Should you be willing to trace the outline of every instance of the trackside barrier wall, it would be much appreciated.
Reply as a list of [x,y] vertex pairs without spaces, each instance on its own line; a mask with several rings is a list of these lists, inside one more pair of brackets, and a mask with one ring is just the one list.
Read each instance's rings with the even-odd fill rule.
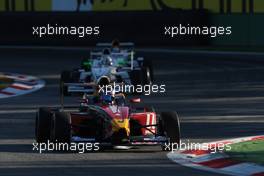
[[264,46],[264,25],[263,21],[264,17],[264,14],[260,13],[258,13],[253,14],[236,14],[224,15],[216,14],[210,15],[210,23],[213,25],[217,25],[232,26],[232,34],[229,38],[223,37],[216,38],[210,41],[212,45],[223,46],[239,46],[248,47],[246,46],[255,47],[253,46],[259,47]]
[[[176,11],[169,11],[153,12],[149,11],[135,12],[83,12],[79,13],[55,12],[39,12],[35,13],[25,12],[0,12],[0,45],[53,45],[80,46],[93,45],[99,41],[110,41],[114,38],[118,38],[123,41],[134,41],[137,45],[146,46],[193,46],[207,45],[216,46],[223,46],[260,47],[264,46],[264,25],[263,21],[264,17],[264,13],[244,14],[240,13],[222,14],[209,13],[205,10],[180,10]],[[186,36],[176,37],[172,39],[164,35],[164,26],[176,26],[181,23],[182,24],[224,26],[232,26],[232,35],[213,38],[194,36]],[[83,38],[66,36],[55,37],[53,36],[38,38],[32,35],[32,26],[44,26],[48,24],[53,24],[72,26],[76,26],[81,25],[86,26],[99,25],[101,28],[99,36],[95,36]]]
[[[153,13],[148,11],[136,12],[83,12],[79,13],[55,12],[39,12],[35,13],[25,12],[4,12],[0,13],[0,44],[5,45],[15,44],[30,45],[68,45],[72,46],[79,45],[93,45],[99,41],[110,41],[114,38],[117,38],[123,41],[130,41],[134,42],[138,45],[142,45],[151,46],[155,45],[159,46],[166,45],[184,45],[188,46],[193,45],[204,45],[209,43],[208,38],[204,36],[183,36],[172,39],[164,35],[164,27],[169,25],[174,26],[181,24],[190,24],[195,26],[208,25],[208,15],[207,11],[201,10],[175,10],[177,11],[157,12]],[[33,26],[47,26],[47,24],[55,25],[56,24],[63,26],[100,26],[100,35],[82,38],[79,38],[75,36],[61,36],[57,37],[53,36],[38,38],[32,35],[33,30],[32,29]]]

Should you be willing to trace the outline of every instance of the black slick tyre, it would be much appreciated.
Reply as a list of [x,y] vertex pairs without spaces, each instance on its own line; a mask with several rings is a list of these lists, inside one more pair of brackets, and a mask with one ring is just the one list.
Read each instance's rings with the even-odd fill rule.
[[35,128],[35,137],[37,142],[40,143],[46,143],[50,138],[51,122],[53,114],[48,108],[39,108],[39,109],[36,115]]
[[72,138],[71,131],[71,117],[69,113],[63,112],[56,112],[52,124],[52,130],[51,135],[52,141],[58,143],[56,142],[63,143],[70,143],[71,141],[71,136]]
[[162,128],[162,132],[169,140],[169,142],[170,144],[175,143],[180,144],[180,125],[179,118],[176,112],[162,112],[160,115],[160,121],[161,125],[160,128]]

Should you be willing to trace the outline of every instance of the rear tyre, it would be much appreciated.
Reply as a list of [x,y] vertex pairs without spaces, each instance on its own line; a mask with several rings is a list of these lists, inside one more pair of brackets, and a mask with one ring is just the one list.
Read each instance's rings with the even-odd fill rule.
[[53,114],[48,108],[40,108],[37,113],[36,115],[35,128],[35,136],[37,143],[45,143],[50,139],[51,123],[52,118]]
[[176,112],[162,112],[160,116],[160,120],[161,126],[160,128],[162,128],[161,132],[169,139],[169,143],[175,143],[180,144],[180,124],[178,116]]
[[[130,77],[132,85],[134,85],[136,88],[139,84],[140,85],[144,87],[145,85],[151,85],[152,83],[150,76],[149,68],[146,68],[144,67],[140,70],[134,70],[131,72],[130,73]],[[140,94],[144,94],[144,92],[132,92],[132,94],[138,95]],[[145,87],[147,88],[144,88],[144,91],[149,92],[150,87]]]
[[142,76],[142,81],[143,85],[148,85],[152,84],[152,81],[150,69],[149,67],[143,67],[142,70],[141,75],[142,73],[141,78]]
[[143,63],[143,67],[148,68],[149,68],[150,78],[153,83],[154,77],[153,70],[153,66],[151,61],[152,60],[144,59]]
[[130,77],[132,84],[136,86],[136,85],[140,85],[145,86],[143,85],[148,85],[152,84],[151,74],[150,72],[150,68],[148,67],[144,67],[140,70],[134,70],[131,72],[130,73]]
[[53,120],[52,126],[52,130],[51,137],[53,142],[66,143],[70,143],[71,141],[71,117],[69,113],[61,112],[57,112],[55,113],[55,117]]

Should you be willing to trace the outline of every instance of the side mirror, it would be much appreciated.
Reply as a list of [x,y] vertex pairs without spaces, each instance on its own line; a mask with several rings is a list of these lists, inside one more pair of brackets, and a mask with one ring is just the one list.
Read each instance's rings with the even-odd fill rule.
[[139,98],[134,98],[129,100],[131,101],[129,102],[134,103],[140,103],[141,101],[141,99]]

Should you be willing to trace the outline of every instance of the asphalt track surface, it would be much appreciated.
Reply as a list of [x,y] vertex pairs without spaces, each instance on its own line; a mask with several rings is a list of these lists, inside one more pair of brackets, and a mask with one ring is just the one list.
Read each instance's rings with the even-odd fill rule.
[[[217,174],[186,168],[171,162],[166,156],[166,152],[161,152],[159,147],[146,147],[125,151],[108,151],[97,153],[87,153],[83,154],[71,153],[58,153],[54,152],[42,154],[32,151],[32,144],[34,137],[34,121],[36,108],[42,106],[59,106],[58,81],[60,70],[78,67],[82,58],[89,55],[89,50],[53,49],[0,49],[0,71],[35,75],[46,81],[46,87],[34,93],[13,98],[0,100],[0,175],[8,176],[15,175],[112,175],[150,175],[154,176],[161,175],[217,175]],[[264,59],[262,55],[204,53],[186,52],[163,52],[159,50],[142,50],[138,54],[153,60],[155,79],[157,84],[166,84],[166,94],[143,97],[144,103],[152,105],[159,111],[174,110],[178,112],[182,125],[182,137],[184,141],[188,140],[198,142],[202,142],[243,136],[263,134],[264,124],[264,110],[263,106],[264,98]],[[65,101],[69,104],[73,104],[76,100],[70,98]]]

